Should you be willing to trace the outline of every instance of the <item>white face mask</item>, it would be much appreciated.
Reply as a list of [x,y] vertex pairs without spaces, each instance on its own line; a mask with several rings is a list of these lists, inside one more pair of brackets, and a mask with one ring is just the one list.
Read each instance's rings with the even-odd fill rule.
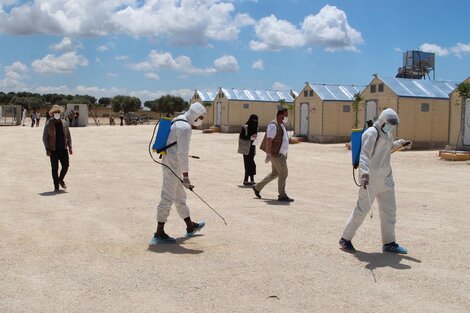
[[59,120],[61,115],[59,114],[61,113],[54,113],[53,115],[54,119]]
[[382,128],[385,133],[391,133],[395,127],[396,126],[392,126],[392,125],[386,123]]
[[197,119],[193,122],[192,123],[193,126],[197,127],[201,125],[202,125],[203,121],[204,120],[202,120],[198,118],[199,119]]
[[282,119],[283,124],[286,124],[288,121],[288,117],[283,117],[283,121]]

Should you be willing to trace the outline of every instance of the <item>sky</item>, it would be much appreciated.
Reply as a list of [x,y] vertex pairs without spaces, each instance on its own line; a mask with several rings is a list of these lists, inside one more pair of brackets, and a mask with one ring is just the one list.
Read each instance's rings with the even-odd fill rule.
[[470,34],[467,21],[470,10],[470,0],[395,0],[391,1],[369,0],[157,0],[0,0],[0,91],[7,92],[27,91],[36,93],[87,94],[97,98],[129,95],[138,97],[144,102],[168,94],[176,95],[188,100],[196,90],[215,90],[219,88],[295,90],[300,93],[306,82],[332,84],[367,85],[375,74],[385,77],[394,77],[403,61],[403,51],[418,50],[435,53],[435,79],[460,82],[470,76]]

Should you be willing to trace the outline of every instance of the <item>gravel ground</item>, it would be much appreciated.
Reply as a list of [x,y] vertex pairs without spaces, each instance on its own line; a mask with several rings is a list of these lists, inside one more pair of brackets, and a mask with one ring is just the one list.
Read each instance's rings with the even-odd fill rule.
[[[470,312],[470,244],[468,192],[470,188],[470,162],[447,162],[439,159],[436,151],[410,151],[397,153],[392,156],[398,209],[397,230],[398,242],[408,248],[409,254],[404,256],[382,253],[377,208],[373,219],[367,218],[354,239],[357,254],[347,254],[338,249],[338,241],[345,223],[356,201],[357,189],[352,179],[350,153],[342,144],[325,145],[302,143],[289,146],[287,192],[296,201],[286,205],[277,202],[277,187],[274,181],[262,191],[263,199],[256,199],[251,189],[242,187],[243,164],[241,155],[237,154],[237,134],[205,134],[194,130],[190,152],[202,158],[190,161],[190,176],[196,192],[226,218],[227,226],[192,193],[188,191],[188,201],[194,221],[204,219],[207,224],[199,236],[184,240],[185,227],[173,208],[166,229],[170,235],[178,237],[178,244],[149,247],[147,243],[155,229],[155,212],[161,189],[161,167],[150,159],[147,146],[154,126],[93,126],[71,129],[75,151],[66,180],[68,190],[54,194],[49,164],[42,143],[42,128],[18,127],[0,127],[0,312],[322,312]],[[263,153],[256,155],[259,181],[268,172]]]

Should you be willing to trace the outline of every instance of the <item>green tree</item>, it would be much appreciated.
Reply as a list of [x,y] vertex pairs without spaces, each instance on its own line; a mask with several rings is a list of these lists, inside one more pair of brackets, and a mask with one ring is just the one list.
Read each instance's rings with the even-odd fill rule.
[[111,105],[112,99],[107,97],[103,97],[98,100],[98,104],[103,107],[107,107]]
[[111,101],[111,104],[114,112],[118,112],[122,109],[123,109],[125,113],[139,110],[141,107],[141,102],[139,98],[125,95],[118,95],[114,97],[113,97]]
[[179,96],[165,95],[156,100],[152,100],[144,102],[144,106],[150,108],[153,112],[168,113],[180,112],[187,109],[189,107],[189,103]]
[[355,93],[357,94],[354,94],[352,106],[354,115],[354,129],[357,129],[359,125],[359,111],[361,111],[363,105],[364,100],[363,96],[359,93]]
[[459,92],[459,96],[463,98],[463,100],[470,98],[470,83],[467,83],[463,82],[457,85],[457,91]]

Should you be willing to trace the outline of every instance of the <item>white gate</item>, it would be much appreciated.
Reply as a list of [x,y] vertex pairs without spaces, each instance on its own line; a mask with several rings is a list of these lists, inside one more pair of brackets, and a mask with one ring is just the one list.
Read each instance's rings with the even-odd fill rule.
[[216,105],[216,117],[215,124],[216,126],[220,126],[221,125],[222,115],[222,104],[219,102],[217,102]]
[[465,105],[464,118],[463,116],[464,129],[463,144],[466,145],[470,145],[470,99],[466,99]]
[[371,120],[374,122],[377,120],[378,116],[377,106],[377,102],[374,100],[369,100],[371,101],[367,101],[365,107],[365,120],[366,122],[370,120]]
[[300,131],[299,135],[302,136],[306,136],[308,135],[308,131],[309,125],[308,126],[309,120],[309,104],[307,103],[301,103],[300,110]]

